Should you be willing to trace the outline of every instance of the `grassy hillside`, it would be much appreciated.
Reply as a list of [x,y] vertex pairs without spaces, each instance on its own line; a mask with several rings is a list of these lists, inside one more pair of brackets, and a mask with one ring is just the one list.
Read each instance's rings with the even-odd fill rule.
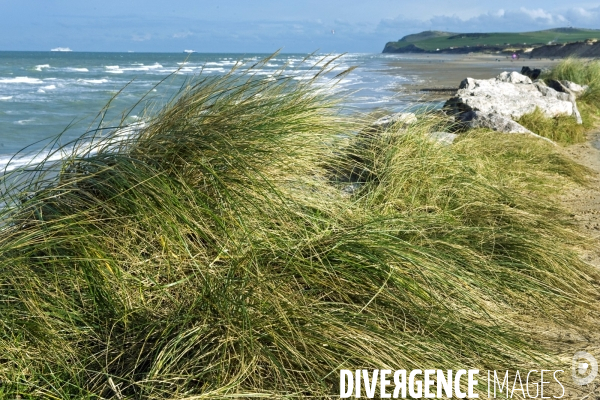
[[427,31],[419,34],[409,35],[395,42],[390,42],[386,44],[386,51],[392,51],[413,45],[423,50],[432,51],[448,49],[451,47],[472,47],[477,46],[500,47],[523,47],[538,46],[553,43],[564,43],[578,41],[582,41],[588,39],[600,39],[600,30],[569,28],[559,28],[547,30],[517,33],[455,33],[435,31]]
[[[406,129],[398,124],[380,132],[369,128],[371,120],[344,116],[328,94],[325,70],[317,66],[305,80],[297,81],[283,71],[273,77],[256,76],[252,68],[213,78],[198,77],[158,113],[145,115],[147,126],[127,137],[118,129],[102,136],[98,152],[74,153],[69,146],[56,150],[67,159],[19,169],[4,177],[0,216],[0,399],[110,399],[339,398],[339,370],[364,368],[517,369],[570,369],[559,361],[556,350],[572,338],[554,333],[567,328],[584,332],[597,328],[599,275],[573,251],[583,238],[570,227],[567,214],[551,198],[566,186],[585,183],[586,170],[563,157],[552,144],[529,137],[474,131],[447,147],[430,140],[428,134],[448,127],[440,117],[425,114]],[[484,397],[486,373],[482,373],[478,390]],[[77,142],[84,148],[89,136]]]

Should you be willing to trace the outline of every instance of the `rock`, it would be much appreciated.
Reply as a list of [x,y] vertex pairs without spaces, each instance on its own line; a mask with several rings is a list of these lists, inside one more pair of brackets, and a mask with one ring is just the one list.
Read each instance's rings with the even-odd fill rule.
[[533,134],[533,133],[521,125],[509,118],[496,112],[468,111],[470,112],[463,113],[460,117],[460,122],[470,128],[486,128],[505,133],[520,133]]
[[580,85],[570,81],[566,80],[563,80],[559,82],[566,88],[572,92],[576,97],[580,97],[589,87],[588,85]]
[[576,97],[580,97],[589,87],[586,85],[580,85],[570,81],[564,80],[560,81],[554,80],[548,80],[548,85],[554,89],[559,92],[572,94]]
[[456,95],[449,99],[444,106],[446,112],[457,117],[461,120],[465,120],[464,114],[473,111],[478,111],[481,115],[498,114],[506,118],[515,120],[526,114],[533,112],[538,107],[547,117],[554,117],[560,115],[577,115],[575,104],[569,96],[539,82],[532,83],[531,79],[516,72],[504,72],[494,79],[480,80],[469,78],[462,81]]
[[443,145],[451,145],[458,136],[458,135],[453,133],[447,132],[430,132],[432,133],[428,133],[429,138]]
[[559,96],[571,102],[573,106],[573,114],[576,118],[578,124],[582,124],[582,118],[576,104],[576,99],[577,95],[562,82],[568,82],[569,86],[574,87],[577,89],[583,89],[581,92],[585,91],[581,86],[569,81],[565,81],[549,80],[548,85],[557,92]]
[[511,119],[505,116],[495,112],[486,113],[481,111],[470,111],[461,115],[460,120],[463,124],[469,128],[486,128],[505,133],[524,134],[529,134],[549,142],[555,144],[552,140],[541,136],[534,133],[524,127]]
[[407,126],[416,122],[417,122],[417,118],[415,114],[411,113],[400,112],[380,118],[373,123],[371,127],[377,129],[385,130],[392,125],[399,123],[402,123],[403,126]]
[[527,66],[523,66],[521,70],[521,74],[526,76],[533,80],[536,80],[541,74],[541,69],[531,69],[531,68]]
[[344,186],[341,190],[343,194],[350,195],[352,195],[359,191],[362,188],[363,184],[358,182],[354,182]]
[[530,84],[533,82],[530,78],[515,71],[509,72],[505,71],[496,77],[497,81],[510,83],[517,84]]

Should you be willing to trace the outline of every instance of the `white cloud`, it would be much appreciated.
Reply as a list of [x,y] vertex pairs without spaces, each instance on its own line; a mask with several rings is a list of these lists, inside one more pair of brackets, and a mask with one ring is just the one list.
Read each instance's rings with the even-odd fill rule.
[[132,36],[132,40],[137,42],[141,42],[150,40],[153,37],[148,33],[144,33],[146,34],[133,34]]
[[547,20],[548,23],[552,23],[554,20],[554,16],[551,14],[540,8],[531,10],[521,6],[520,11],[531,18],[535,20]]
[[173,38],[177,39],[181,39],[186,38],[193,35],[193,34],[190,30],[184,32],[180,32],[173,34]]
[[401,16],[394,19],[386,19],[381,21],[377,27],[376,32],[383,34],[388,34],[390,41],[409,33],[414,33],[425,30],[440,30],[457,32],[531,31],[536,30],[570,26],[582,28],[600,28],[600,7],[592,8],[575,7],[566,9],[547,9],[541,8],[531,9],[522,7],[518,9],[503,9],[493,10],[468,18],[462,18],[457,15],[438,15],[423,20],[407,19]]

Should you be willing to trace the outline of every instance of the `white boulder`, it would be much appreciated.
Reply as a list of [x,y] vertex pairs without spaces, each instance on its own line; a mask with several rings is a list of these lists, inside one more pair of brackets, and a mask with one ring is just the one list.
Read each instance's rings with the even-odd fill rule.
[[404,127],[417,122],[417,118],[414,113],[406,112],[400,112],[394,114],[385,116],[375,121],[372,125],[373,128],[385,130],[392,125],[401,123]]
[[517,119],[525,114],[533,112],[538,107],[547,117],[554,117],[560,115],[565,115],[569,116],[574,114],[573,104],[567,96],[563,96],[553,89],[545,86],[541,92],[538,84],[533,84],[529,78],[516,72],[504,72],[496,78],[484,80],[469,78],[462,81],[456,94],[446,102],[445,107],[449,112],[459,115],[469,111],[478,111],[484,113],[496,113],[511,119]]

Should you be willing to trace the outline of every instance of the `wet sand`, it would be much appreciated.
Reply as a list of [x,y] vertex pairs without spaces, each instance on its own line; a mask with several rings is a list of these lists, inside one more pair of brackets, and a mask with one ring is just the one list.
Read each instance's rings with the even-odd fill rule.
[[[410,77],[412,82],[399,85],[397,89],[399,93],[419,97],[423,101],[433,101],[446,99],[452,95],[452,90],[457,88],[462,80],[468,77],[479,79],[487,79],[492,78],[504,71],[520,71],[523,66],[527,66],[531,68],[549,68],[559,63],[561,60],[520,58],[514,61],[502,54],[494,55],[473,54],[467,55],[423,55],[399,54],[389,58],[387,74]],[[426,91],[422,89],[448,89],[445,91]]]

